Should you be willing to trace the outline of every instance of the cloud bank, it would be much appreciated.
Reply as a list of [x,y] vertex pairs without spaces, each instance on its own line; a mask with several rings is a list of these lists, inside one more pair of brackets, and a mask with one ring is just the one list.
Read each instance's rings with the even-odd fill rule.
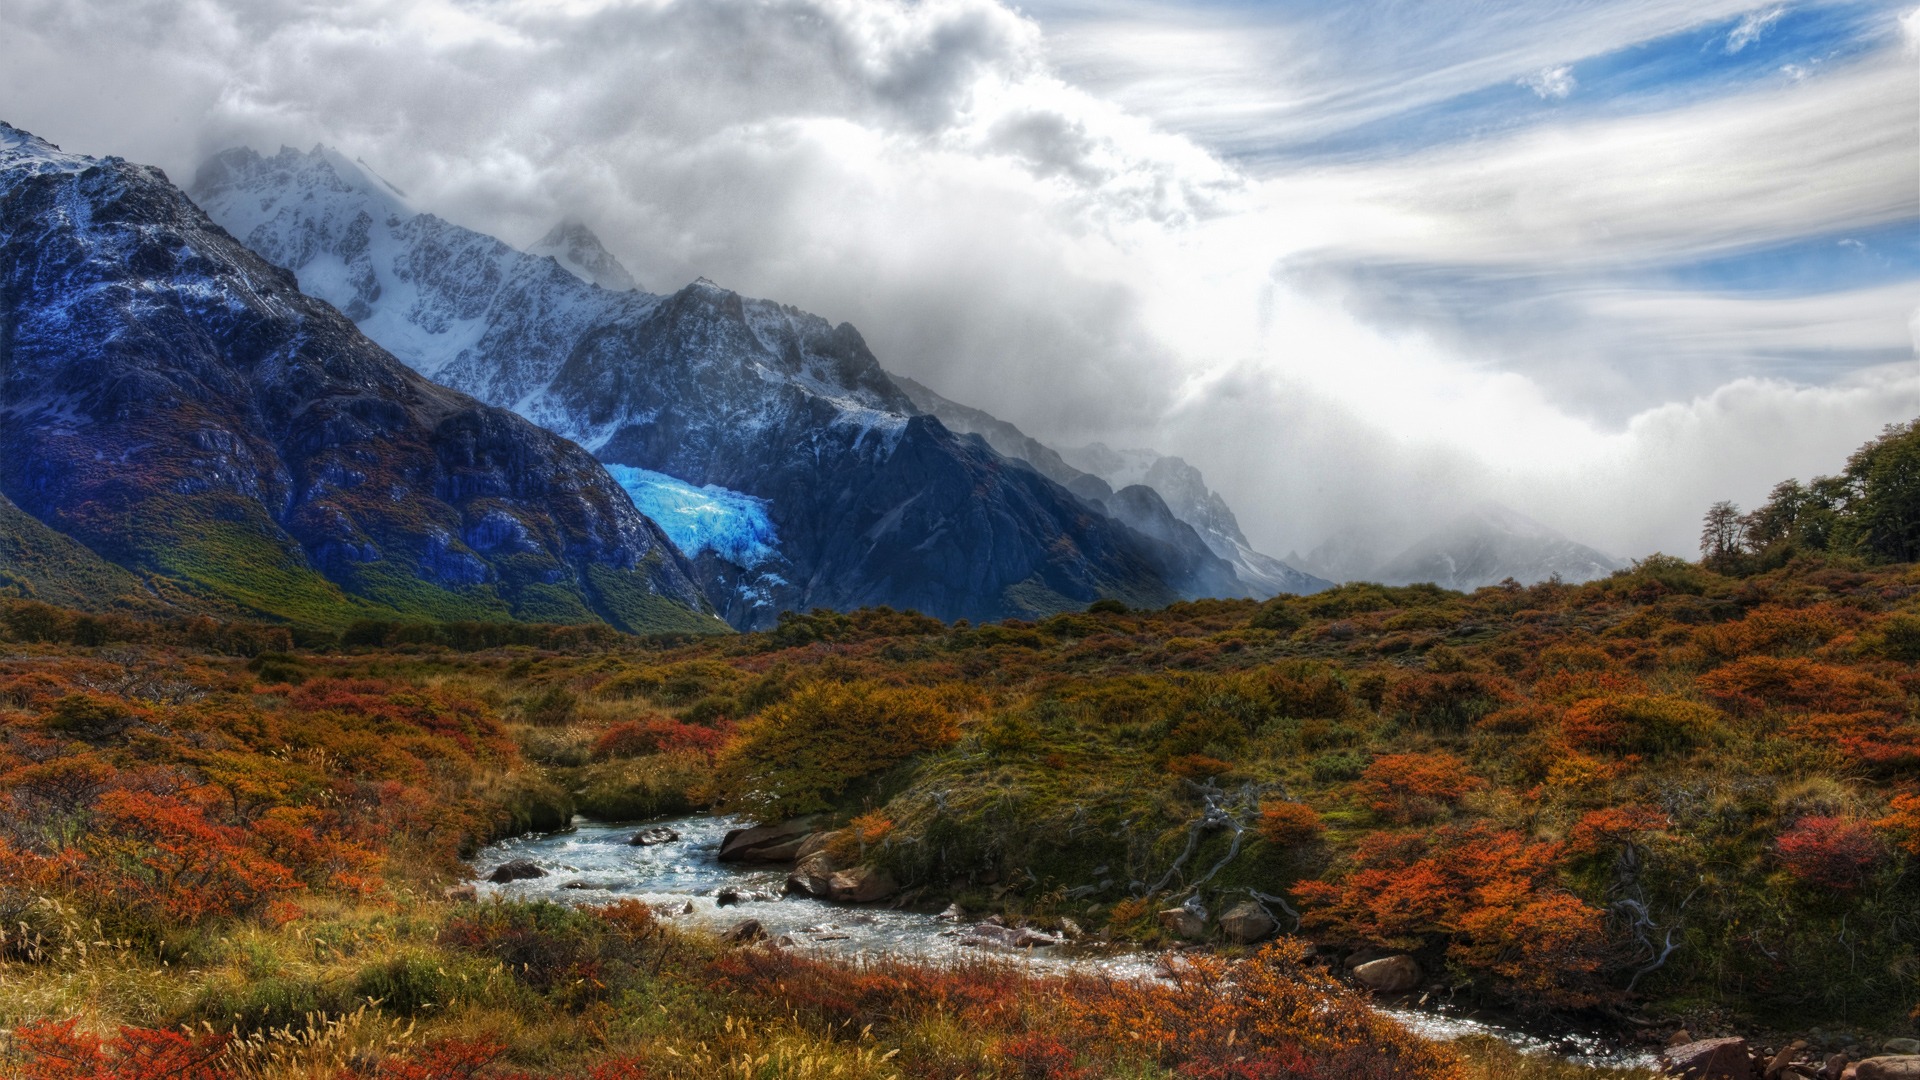
[[[13,0],[0,6],[0,116],[74,149],[158,163],[182,180],[214,149],[323,142],[364,160],[421,208],[516,242],[533,241],[564,215],[585,218],[637,277],[659,289],[700,276],[856,323],[888,366],[1054,440],[1154,444],[1192,459],[1233,502],[1256,543],[1283,552],[1355,523],[1398,535],[1482,497],[1498,498],[1619,555],[1688,548],[1699,508],[1722,496],[1752,501],[1777,479],[1831,467],[1882,424],[1920,413],[1920,373],[1911,357],[1916,272],[1899,232],[1920,218],[1915,73],[1899,11],[1854,3],[1826,13],[1730,0],[1544,4],[1493,12],[1462,0],[1385,10],[1375,5],[1010,7],[990,0],[345,0]],[[1665,83],[1621,75],[1623,63],[1678,40],[1725,60],[1724,85],[1701,86],[1695,59]],[[1784,284],[1786,268],[1852,241],[1864,262],[1832,264],[1842,288]]]

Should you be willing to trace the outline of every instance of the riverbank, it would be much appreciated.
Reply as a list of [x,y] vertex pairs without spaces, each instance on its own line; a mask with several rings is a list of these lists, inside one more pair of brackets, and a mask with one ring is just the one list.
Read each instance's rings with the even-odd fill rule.
[[[1169,962],[1194,953],[1152,950],[1094,935],[1048,933],[1029,938],[1054,944],[1006,944],[1007,939],[968,932],[975,920],[957,911],[918,910],[887,904],[838,904],[788,889],[789,866],[721,862],[718,857],[724,837],[751,824],[743,818],[700,814],[635,823],[609,823],[578,819],[569,831],[518,837],[491,845],[474,857],[476,899],[590,906],[622,901],[642,901],[673,924],[737,938],[749,924],[761,939],[804,956],[852,961],[904,961],[941,967],[992,960],[1041,977],[1081,975],[1124,980],[1152,980],[1164,977]],[[1423,1007],[1417,994],[1374,998],[1376,1008],[1422,1038],[1443,1041],[1496,1039],[1523,1054],[1549,1056],[1573,1065],[1612,1070],[1648,1069],[1657,1055],[1622,1032],[1549,1028],[1517,1016],[1490,1018],[1486,1009]],[[487,877],[506,865],[538,869],[540,875],[494,884]],[[653,842],[639,846],[630,841],[643,833]],[[1245,955],[1250,949],[1230,949],[1229,955]]]

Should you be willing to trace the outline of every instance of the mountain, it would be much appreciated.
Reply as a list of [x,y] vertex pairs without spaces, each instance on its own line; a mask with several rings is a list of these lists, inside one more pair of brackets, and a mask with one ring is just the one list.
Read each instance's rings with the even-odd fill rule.
[[531,255],[552,257],[564,268],[583,281],[613,291],[636,291],[640,286],[627,270],[604,246],[599,239],[585,224],[569,219],[557,225],[539,241],[527,249]]
[[1540,523],[1496,503],[1482,503],[1409,547],[1365,576],[1392,585],[1429,582],[1465,592],[1511,578],[1525,585],[1557,577],[1569,583],[1580,583],[1605,576],[1622,567],[1619,562]]
[[1179,597],[1155,568],[1155,545],[1036,472],[920,413],[881,368],[856,330],[770,301],[746,298],[703,279],[667,296],[595,288],[558,263],[409,208],[399,193],[338,153],[319,148],[264,157],[246,148],[222,152],[201,169],[192,192],[213,217],[266,259],[295,273],[304,289],[333,303],[371,337],[423,375],[501,405],[583,445],[610,466],[642,508],[656,511],[695,565],[709,597],[733,626],[770,626],[782,610],[888,604],[947,618],[994,619],[1076,609],[1102,596],[1154,607]]
[[632,631],[721,629],[674,547],[588,453],[514,415],[424,380],[371,342],[332,306],[302,294],[293,276],[271,265],[218,227],[157,169],[67,153],[22,131],[0,124],[0,486],[7,572],[37,593],[135,586],[107,565],[260,614],[311,624],[340,625],[359,617],[602,621]]
[[[1189,596],[1251,596],[1264,599],[1280,593],[1309,593],[1330,587],[1329,583],[1252,549],[1225,500],[1206,487],[1201,473],[1185,461],[1148,450],[1114,451],[1100,443],[1062,453],[1025,434],[1020,428],[981,410],[955,402],[917,382],[898,375],[892,377],[920,411],[939,418],[950,430],[979,435],[1000,454],[1025,463],[1132,528],[1171,547],[1171,579]],[[1151,500],[1136,492],[1116,502],[1115,495],[1137,487],[1152,493]],[[1174,528],[1163,516],[1185,527]]]

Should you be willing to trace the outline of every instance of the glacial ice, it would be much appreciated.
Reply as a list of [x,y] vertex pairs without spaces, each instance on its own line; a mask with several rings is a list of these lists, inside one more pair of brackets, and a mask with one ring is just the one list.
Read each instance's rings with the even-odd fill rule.
[[628,491],[638,509],[657,523],[688,559],[710,550],[725,560],[743,568],[751,568],[778,558],[778,540],[764,500],[716,485],[698,487],[660,472],[612,463],[605,466],[617,482]]

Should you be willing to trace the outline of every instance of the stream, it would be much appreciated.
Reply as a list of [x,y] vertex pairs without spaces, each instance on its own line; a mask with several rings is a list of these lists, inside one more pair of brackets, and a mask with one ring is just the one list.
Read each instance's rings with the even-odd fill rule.
[[[571,831],[523,836],[495,843],[479,851],[472,863],[480,879],[508,860],[527,859],[547,872],[545,877],[500,884],[477,881],[479,896],[583,904],[634,898],[677,914],[675,920],[723,930],[743,919],[757,919],[771,938],[788,937],[801,952],[847,957],[888,956],[949,963],[988,955],[1048,971],[1093,971],[1119,978],[1153,978],[1157,953],[1077,944],[1019,950],[987,949],[959,945],[960,926],[928,914],[872,906],[856,907],[783,894],[788,868],[719,863],[716,855],[726,832],[751,824],[740,819],[705,814],[646,822],[643,827],[672,829],[679,840],[644,848],[628,844],[642,823],[607,823],[577,818]],[[1597,1034],[1529,1031],[1450,1010],[1382,1004],[1381,1010],[1421,1035],[1440,1041],[1487,1033],[1527,1050],[1595,1066],[1652,1066],[1654,1056]],[[740,902],[720,906],[715,895],[729,887],[741,894]]]

